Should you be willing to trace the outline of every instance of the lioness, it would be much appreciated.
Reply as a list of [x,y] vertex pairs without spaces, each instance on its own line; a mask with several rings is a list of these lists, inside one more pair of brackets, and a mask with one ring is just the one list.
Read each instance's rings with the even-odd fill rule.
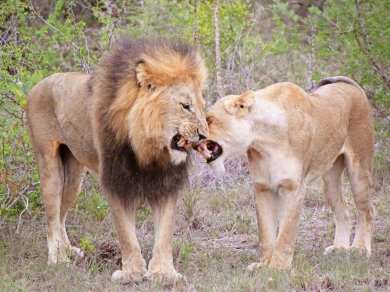
[[348,210],[341,191],[342,173],[346,167],[358,213],[356,232],[351,248],[371,253],[371,239],[374,211],[370,201],[369,189],[371,180],[374,136],[373,119],[370,105],[362,89],[352,80],[346,77],[339,76],[322,80],[309,94],[292,83],[287,82],[275,84],[255,92],[249,91],[239,95],[227,96],[217,101],[206,115],[209,128],[209,140],[200,143],[198,149],[216,170],[224,171],[224,159],[246,153],[249,161],[249,167],[255,189],[256,208],[260,238],[261,260],[250,265],[248,269],[252,270],[261,266],[284,268],[290,267],[292,261],[299,217],[302,207],[307,183],[322,175],[325,197],[335,215],[336,227],[334,244],[326,248],[325,253],[335,250],[350,249],[350,227]]
[[[99,175],[102,189],[108,200],[118,235],[122,256],[122,269],[114,272],[112,278],[123,282],[140,280],[145,277],[176,279],[180,278],[173,265],[172,246],[175,208],[178,192],[187,181],[188,149],[191,143],[208,136],[208,129],[203,110],[205,104],[202,94],[206,73],[204,62],[195,49],[187,45],[158,41],[139,41],[121,40],[103,56],[92,75],[80,73],[61,73],[45,78],[32,89],[28,97],[27,112],[29,131],[39,169],[43,199],[46,209],[48,224],[48,263],[67,261],[66,249],[80,250],[71,246],[65,228],[65,218],[78,193],[82,179],[88,168]],[[152,258],[147,270],[135,232],[135,216],[137,200],[144,196],[149,202],[153,211],[155,230],[155,238]]]

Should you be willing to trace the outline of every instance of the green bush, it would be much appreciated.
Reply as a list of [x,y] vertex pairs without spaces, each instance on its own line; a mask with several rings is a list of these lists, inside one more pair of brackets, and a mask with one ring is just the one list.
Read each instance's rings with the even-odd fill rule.
[[[83,1],[83,6],[76,0],[44,1],[3,0],[0,4],[0,200],[0,213],[10,219],[42,210],[37,169],[26,129],[25,114],[26,98],[29,91],[39,80],[55,72],[66,71],[79,71],[90,72],[97,60],[117,36],[125,34],[135,37],[167,38],[184,40],[199,46],[210,70],[209,89],[204,93],[209,106],[216,97],[215,76],[214,24],[213,16],[214,1],[178,0],[144,1],[121,0],[113,2],[114,7],[105,6],[109,1]],[[389,151],[388,141],[390,96],[389,92],[390,60],[390,28],[390,1],[327,0],[322,10],[315,6],[310,6],[306,17],[298,16],[287,1],[276,0],[264,9],[260,5],[247,1],[220,0],[220,42],[223,84],[225,93],[238,93],[247,89],[257,89],[275,82],[289,80],[306,87],[316,80],[333,75],[347,75],[359,82],[368,94],[378,118],[377,131],[380,142],[376,165],[384,167]],[[86,198],[92,197],[92,203],[83,205],[86,209],[99,208],[94,215],[103,220],[106,207],[98,196],[86,194]]]

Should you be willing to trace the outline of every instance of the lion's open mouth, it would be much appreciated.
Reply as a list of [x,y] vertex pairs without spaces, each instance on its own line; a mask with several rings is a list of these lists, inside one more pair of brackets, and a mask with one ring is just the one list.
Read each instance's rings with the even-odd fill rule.
[[212,140],[205,140],[198,144],[196,150],[202,155],[205,160],[209,163],[215,160],[222,154],[223,150],[221,145],[216,142]]
[[186,148],[191,147],[192,143],[185,139],[182,135],[178,134],[176,134],[176,135],[172,137],[171,144],[171,148],[175,150],[187,152]]

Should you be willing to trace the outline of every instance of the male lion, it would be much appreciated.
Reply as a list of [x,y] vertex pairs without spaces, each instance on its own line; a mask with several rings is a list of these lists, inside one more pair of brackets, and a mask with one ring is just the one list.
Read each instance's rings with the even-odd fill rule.
[[[39,168],[43,200],[46,208],[48,224],[48,263],[67,261],[66,249],[79,250],[71,246],[65,228],[66,214],[76,199],[82,179],[88,168],[99,175],[102,188],[108,200],[118,235],[122,256],[122,269],[113,273],[112,280],[137,281],[145,277],[177,279],[182,276],[174,270],[172,255],[172,246],[175,208],[178,192],[187,181],[188,150],[191,143],[208,136],[208,127],[203,113],[204,103],[202,91],[206,75],[204,63],[195,49],[187,45],[158,41],[138,41],[122,40],[103,56],[92,75],[81,73],[59,73],[46,78],[34,87],[28,97],[27,114],[30,135]],[[156,233],[152,257],[147,270],[135,232],[135,219],[136,205],[140,197],[145,197],[151,205]]]
[[326,248],[325,253],[335,250],[346,250],[350,248],[350,227],[348,210],[341,191],[342,173],[346,167],[358,213],[356,232],[351,248],[370,253],[374,210],[370,202],[369,188],[371,179],[374,135],[371,107],[362,89],[352,80],[346,77],[339,76],[322,80],[310,93],[291,83],[279,83],[254,92],[248,91],[241,95],[231,95],[218,100],[206,115],[209,127],[209,140],[200,143],[198,148],[214,168],[224,171],[223,162],[225,158],[247,153],[250,172],[254,182],[257,217],[260,236],[261,261],[252,264],[248,267],[249,271],[262,266],[285,268],[290,266],[292,261],[299,217],[305,194],[306,185],[317,177],[322,176],[325,197],[335,215],[336,227],[334,244]]

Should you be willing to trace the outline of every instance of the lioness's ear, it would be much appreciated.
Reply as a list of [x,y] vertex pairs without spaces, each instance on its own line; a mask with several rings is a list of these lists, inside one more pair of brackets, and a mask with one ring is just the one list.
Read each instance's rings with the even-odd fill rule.
[[232,100],[229,100],[224,103],[225,109],[230,113],[239,117],[243,117],[244,116],[249,112],[254,100],[255,94],[254,92],[250,90],[238,96]]
[[145,61],[141,60],[139,61],[138,61],[135,69],[136,73],[136,77],[138,86],[142,87],[146,87],[149,91],[153,92],[155,88],[150,79],[150,74],[149,74],[146,66],[145,65]]

